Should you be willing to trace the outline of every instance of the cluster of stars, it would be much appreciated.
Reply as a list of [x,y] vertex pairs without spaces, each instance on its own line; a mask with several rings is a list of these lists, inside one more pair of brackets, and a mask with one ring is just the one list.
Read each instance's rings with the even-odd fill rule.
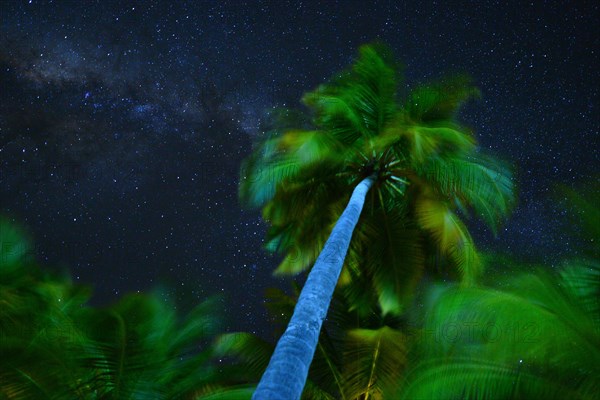
[[520,204],[497,238],[476,224],[472,227],[479,248],[513,252],[515,256],[534,259],[541,253],[550,266],[577,249],[567,228],[573,216],[568,204],[553,197],[556,184],[574,185],[595,179],[599,160],[592,145],[597,140],[598,58],[593,17],[599,6],[550,7],[472,4],[466,7],[446,4],[396,3],[260,1],[253,5],[237,2],[150,2],[133,6],[114,1],[64,2],[32,1],[0,3],[0,35],[5,39],[0,49],[0,210],[32,229],[40,256],[47,264],[68,266],[78,281],[95,285],[97,302],[110,302],[115,296],[165,283],[182,303],[199,301],[214,293],[223,293],[231,330],[270,332],[262,303],[265,287],[289,285],[270,276],[278,260],[261,250],[266,227],[258,211],[242,210],[236,200],[240,162],[251,150],[251,140],[260,134],[266,111],[276,106],[297,107],[302,95],[350,64],[360,44],[378,39],[390,45],[405,67],[406,88],[455,70],[470,73],[482,91],[482,100],[467,104],[460,117],[475,130],[481,146],[516,166]]

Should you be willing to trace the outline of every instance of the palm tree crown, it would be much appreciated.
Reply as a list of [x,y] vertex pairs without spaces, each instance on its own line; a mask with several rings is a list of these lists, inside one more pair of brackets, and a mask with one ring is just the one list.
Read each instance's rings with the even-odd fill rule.
[[[360,48],[359,57],[350,69],[337,75],[328,83],[305,95],[302,102],[311,110],[313,128],[275,130],[243,164],[239,196],[246,205],[262,207],[264,219],[271,223],[265,248],[285,254],[276,274],[295,274],[309,269],[315,261],[355,186],[367,176],[375,173],[376,179],[365,201],[365,210],[355,230],[340,281],[345,283],[350,279],[366,279],[372,283],[372,291],[355,293],[356,308],[371,303],[364,297],[376,295],[383,311],[399,314],[426,265],[448,265],[457,270],[465,284],[472,284],[482,269],[472,238],[457,212],[470,208],[494,230],[503,216],[509,212],[513,201],[513,186],[509,170],[503,163],[479,153],[473,134],[455,120],[460,104],[479,93],[468,78],[460,76],[417,88],[400,101],[397,91],[400,82],[399,69],[382,45],[365,45]],[[433,248],[438,257],[426,257]]]

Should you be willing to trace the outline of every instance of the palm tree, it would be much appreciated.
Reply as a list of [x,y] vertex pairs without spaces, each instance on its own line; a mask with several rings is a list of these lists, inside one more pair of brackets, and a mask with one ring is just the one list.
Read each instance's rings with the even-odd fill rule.
[[[505,166],[478,153],[473,136],[455,121],[457,110],[462,103],[477,93],[467,78],[459,77],[415,89],[401,105],[397,99],[398,69],[386,49],[376,44],[360,47],[360,54],[351,69],[336,76],[332,81],[305,95],[304,102],[314,113],[313,129],[306,127],[275,132],[258,146],[242,167],[239,198],[247,205],[263,208],[263,216],[270,224],[266,248],[286,255],[275,273],[296,274],[312,267],[286,331],[280,339],[266,371],[254,395],[256,399],[296,399],[300,397],[317,344],[320,329],[338,280],[343,284],[352,279],[363,278],[372,283],[373,290],[355,294],[356,299],[377,294],[383,313],[400,314],[423,270],[426,249],[435,248],[439,254],[437,265],[456,267],[464,284],[472,284],[480,271],[480,265],[472,239],[456,211],[470,207],[494,228],[510,208],[513,190],[509,172]],[[369,301],[357,301],[358,307]]]

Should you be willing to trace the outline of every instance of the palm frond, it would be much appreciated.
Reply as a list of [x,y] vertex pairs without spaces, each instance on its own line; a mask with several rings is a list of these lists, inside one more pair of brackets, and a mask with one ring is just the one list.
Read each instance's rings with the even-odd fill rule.
[[465,75],[447,78],[435,83],[421,86],[413,90],[410,95],[403,108],[410,119],[420,123],[433,123],[439,121],[450,120],[454,119],[461,105],[466,101],[471,98],[479,96],[479,90],[474,87],[471,78]]
[[580,398],[574,390],[546,377],[535,375],[521,370],[521,366],[518,360],[511,366],[505,366],[474,359],[454,360],[448,363],[446,359],[434,359],[411,373],[407,378],[408,384],[400,394],[396,393],[389,395],[408,400],[426,400],[433,399],[446,400],[457,399],[478,400],[501,399],[573,399]]
[[92,383],[97,391],[113,398],[172,396],[181,396],[218,380],[216,372],[210,365],[210,354],[207,350],[197,351],[198,345],[208,341],[215,332],[218,322],[215,305],[216,299],[211,299],[195,308],[186,319],[179,319],[170,305],[157,297],[137,294],[127,296],[114,306],[103,310],[90,310],[80,317],[91,339],[85,352],[78,357],[94,372]]
[[430,233],[434,238],[441,252],[445,254],[451,259],[461,275],[462,282],[467,285],[472,285],[481,273],[482,269],[482,264],[473,241],[466,227],[454,212],[453,213],[446,203],[430,198],[424,198],[416,202],[415,211],[417,221],[422,228]]
[[336,398],[329,393],[322,389],[318,386],[313,383],[312,381],[308,380],[304,388],[301,399],[304,400],[335,400]]
[[560,272],[562,280],[563,287],[570,292],[580,306],[591,316],[595,319],[595,324],[600,328],[600,264],[597,260],[583,259],[571,260],[564,265]]
[[535,274],[523,274],[509,279],[495,280],[500,289],[480,288],[461,288],[454,286],[440,286],[430,294],[430,305],[423,330],[422,353],[426,360],[405,386],[406,398],[457,396],[471,399],[486,398],[498,392],[500,398],[559,398],[592,399],[600,388],[597,377],[600,373],[597,361],[600,357],[600,327],[596,312],[598,308],[598,288],[597,269],[592,273],[584,268],[569,267],[558,276],[542,272]]
[[337,180],[316,180],[302,185],[281,185],[274,199],[263,210],[263,216],[273,224],[267,234],[267,249],[284,253],[285,257],[274,274],[296,274],[306,270],[313,264],[327,239],[337,219],[342,214],[339,206],[347,201],[347,186]]
[[470,206],[492,229],[496,234],[500,221],[507,216],[514,206],[514,184],[508,167],[497,160],[479,157],[461,157],[433,158],[420,170],[424,178],[438,187],[441,195],[455,198],[464,206]]
[[25,267],[26,262],[31,261],[31,248],[30,243],[24,231],[15,226],[15,224],[11,223],[4,217],[0,217],[0,282],[7,280],[12,279],[17,275],[21,275],[19,269]]
[[345,348],[343,375],[345,379],[344,391],[346,399],[357,399],[366,396],[377,399],[381,397],[382,390],[391,382],[398,382],[407,363],[407,337],[401,332],[387,327],[383,327],[375,330],[367,329],[354,329],[349,331]]
[[243,203],[255,207],[261,206],[271,199],[275,193],[278,184],[286,179],[292,178],[298,174],[299,170],[295,160],[279,155],[276,151],[279,139],[268,139],[249,157],[243,161],[240,174],[239,196]]
[[368,130],[359,114],[356,113],[352,104],[348,104],[348,101],[337,93],[332,93],[325,87],[321,87],[315,91],[304,96],[303,102],[311,108],[318,110],[316,122],[316,126],[323,127],[342,143],[351,144],[363,136],[368,136]]
[[217,387],[194,394],[196,395],[193,398],[196,400],[251,400],[252,395],[256,388],[255,385],[241,385],[238,387]]
[[253,375],[253,378],[257,381],[262,373],[266,368],[274,348],[272,345],[252,334],[241,332],[233,333],[220,335],[215,342],[214,347],[214,355],[219,358],[232,357],[236,358],[236,364],[248,373]]
[[[352,251],[347,255],[346,266],[352,280],[371,282],[372,288],[369,292],[374,293],[384,316],[389,313],[399,315],[404,311],[408,301],[412,298],[413,291],[423,271],[424,263],[421,235],[418,229],[410,224],[401,208],[396,207],[384,211],[381,207],[371,214],[364,216],[355,233]],[[353,307],[360,308],[362,304],[368,306],[372,301],[368,291],[360,289],[361,285],[356,285],[357,290],[352,294],[352,285],[347,291],[347,295],[352,296]]]
[[329,84],[323,85],[313,92],[306,94],[303,99],[304,103],[316,111],[317,117],[315,122],[317,126],[331,134],[345,144],[351,144],[360,138],[369,138],[378,135],[396,111],[395,95],[397,84],[396,69],[389,56],[389,51],[380,46],[362,46],[359,51],[359,56],[351,70],[341,74]]
[[410,153],[413,165],[417,168],[426,162],[443,156],[450,157],[471,152],[475,149],[475,139],[469,134],[464,132],[454,124],[447,124],[436,126],[424,126],[416,125],[400,131],[401,136],[406,137],[411,148]]
[[[169,327],[174,330],[165,331],[161,340],[168,341],[169,345],[169,355],[176,355],[186,354],[191,348],[197,346],[200,341],[208,340],[220,333],[223,321],[218,311],[221,309],[219,297],[215,296],[206,299],[196,306],[183,318],[179,317],[175,322],[175,326]],[[165,313],[161,311],[160,315]]]

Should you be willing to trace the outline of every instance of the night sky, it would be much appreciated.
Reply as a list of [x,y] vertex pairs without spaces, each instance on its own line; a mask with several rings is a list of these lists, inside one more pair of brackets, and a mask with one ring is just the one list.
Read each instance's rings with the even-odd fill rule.
[[539,257],[551,267],[567,255],[578,253],[570,208],[554,194],[555,184],[581,185],[598,180],[598,65],[598,2],[513,2],[484,5],[460,1],[461,6],[394,1],[105,1],[1,1],[0,6],[0,213],[24,225],[34,237],[36,255],[44,265],[67,268],[75,281],[95,286],[94,304],[107,304],[125,293],[146,290],[161,284],[179,300],[179,307],[186,308],[215,293],[222,293],[229,318],[226,328],[268,335],[271,331],[262,304],[266,287],[289,287],[285,280],[270,277],[279,259],[261,250],[266,227],[258,210],[243,210],[236,201],[239,164],[250,151],[253,138],[259,134],[270,109],[275,106],[300,107],[299,97],[350,64],[360,45],[378,39],[388,44],[405,67],[406,87],[454,72],[470,73],[482,92],[482,99],[466,105],[460,119],[475,129],[481,148],[516,165],[520,204],[496,239],[477,224],[471,224],[476,242],[483,249],[507,251],[524,260]]

